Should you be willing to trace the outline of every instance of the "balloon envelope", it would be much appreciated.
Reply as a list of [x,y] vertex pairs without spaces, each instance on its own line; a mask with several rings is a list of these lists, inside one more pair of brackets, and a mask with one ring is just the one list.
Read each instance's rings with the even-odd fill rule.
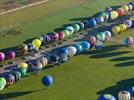
[[124,40],[124,44],[127,46],[132,46],[134,43],[134,41],[132,37],[128,37]]
[[82,30],[86,27],[85,26],[83,22],[78,22],[79,27],[80,25],[80,30]]
[[96,20],[94,19],[96,18],[91,18],[87,20],[88,27],[92,27],[91,28],[96,26],[97,24]]
[[120,27],[116,26],[115,25],[112,29],[112,31],[113,35],[118,34],[120,31]]
[[48,43],[52,40],[51,39],[49,35],[44,35],[44,43]]
[[103,46],[103,43],[101,41],[97,41],[95,45],[95,49],[97,50],[101,50]]
[[73,27],[75,32],[77,32],[81,29],[80,28],[79,24],[72,24],[71,26]]
[[48,59],[46,57],[42,57],[38,60],[42,65],[43,67],[47,66],[48,62]]
[[32,51],[34,47],[33,47],[32,43],[28,43],[27,47],[28,45],[28,50],[31,51]]
[[127,13],[129,9],[128,6],[122,6],[121,8],[123,9],[125,13]]
[[75,55],[77,51],[75,47],[74,46],[70,46],[66,48],[68,49],[68,55],[71,57]]
[[41,81],[42,81],[42,84],[46,86],[49,86],[53,84],[53,79],[50,75],[48,76],[44,76]]
[[97,39],[100,41],[104,41],[105,39],[105,34],[103,32],[99,32],[98,34],[97,32]]
[[112,33],[110,31],[106,31],[104,32],[105,36],[105,41],[107,41],[111,39]]
[[70,36],[70,32],[67,30],[62,31],[64,32],[64,36],[66,37],[63,38],[68,38]]
[[71,26],[69,26],[65,29],[68,30],[70,33],[71,36],[74,32],[74,28]]
[[38,61],[33,63],[32,63],[31,67],[33,72],[40,72],[41,71],[43,67],[41,63]]
[[18,46],[18,52],[23,55],[25,55],[28,51],[28,46],[26,44],[22,44]]
[[101,16],[102,17],[97,17],[96,20],[97,23],[100,24],[104,22],[104,18]]
[[34,39],[32,42],[33,46],[37,48],[39,48],[41,45],[41,41],[38,39]]
[[117,11],[111,11],[110,14],[112,20],[116,19],[118,16],[118,15]]
[[130,20],[125,20],[124,23],[125,24],[127,28],[131,28],[132,24],[132,21]]
[[15,77],[11,74],[9,73],[5,73],[4,78],[5,76],[6,82],[7,87],[8,86],[12,85],[15,81]]
[[97,99],[100,100],[116,100],[115,97],[109,94],[104,94],[106,95],[102,95]]
[[120,31],[121,32],[125,31],[127,27],[126,26],[125,24],[121,24],[119,25]]
[[82,52],[82,46],[79,44],[75,44],[74,47],[75,47],[77,51],[75,52],[78,54]]
[[21,77],[23,77],[27,75],[27,69],[20,68],[19,71],[21,73]]
[[6,81],[5,78],[1,77],[0,78],[0,91],[2,91],[6,85]]
[[23,62],[19,64],[18,63],[18,68],[24,69],[28,69],[28,64],[24,62]]
[[79,44],[82,46],[82,50],[88,50],[90,47],[90,43],[86,41],[83,41]]
[[4,61],[5,57],[5,54],[1,52],[0,53],[0,62]]
[[11,71],[10,73],[15,77],[15,81],[17,81],[21,79],[21,73],[18,71]]
[[60,48],[58,50],[58,54],[64,54],[68,55],[69,52],[67,48],[65,47]]
[[66,54],[60,54],[59,57],[59,63],[65,63],[67,61],[68,57]]
[[59,40],[63,40],[65,36],[64,32],[62,30],[61,32],[57,32],[59,35]]
[[13,51],[9,51],[7,54],[7,59],[11,60],[15,58],[15,52]]
[[90,42],[91,47],[92,47],[96,44],[96,40],[97,41],[95,36],[90,36],[88,39],[89,44]]
[[123,16],[125,13],[123,9],[121,8],[117,9],[116,11],[118,14],[118,16]]

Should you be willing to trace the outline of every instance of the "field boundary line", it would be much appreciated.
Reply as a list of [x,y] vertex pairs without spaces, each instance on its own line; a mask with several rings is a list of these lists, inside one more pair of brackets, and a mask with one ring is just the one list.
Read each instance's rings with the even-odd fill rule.
[[33,6],[41,4],[49,1],[50,0],[42,0],[44,1],[40,1],[35,3],[30,4],[17,8],[10,10],[0,13],[0,15],[2,15],[16,11],[27,8]]

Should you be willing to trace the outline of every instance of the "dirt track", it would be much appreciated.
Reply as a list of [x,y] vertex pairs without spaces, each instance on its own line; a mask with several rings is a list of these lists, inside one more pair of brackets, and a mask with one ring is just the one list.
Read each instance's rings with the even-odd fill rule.
[[2,15],[16,11],[27,8],[32,6],[41,4],[49,1],[50,0],[45,0],[38,2],[27,5],[17,8],[10,10],[0,13],[0,15]]

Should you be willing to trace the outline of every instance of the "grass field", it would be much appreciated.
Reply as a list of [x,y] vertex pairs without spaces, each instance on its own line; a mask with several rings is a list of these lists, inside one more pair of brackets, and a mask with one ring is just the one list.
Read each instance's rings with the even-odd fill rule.
[[[120,45],[116,43],[106,42],[103,50],[99,51],[93,50],[80,55],[74,57],[66,63],[64,65],[60,65],[55,68],[51,68],[44,70],[37,76],[30,76],[25,78],[8,88],[6,88],[1,92],[0,96],[0,100],[76,100],[96,100],[99,94],[103,94],[108,93],[117,94],[119,90],[130,86],[134,86],[134,75],[133,71],[134,63],[133,58],[134,60],[134,53],[133,48],[127,48]],[[114,6],[126,4],[129,0],[126,1],[124,0],[69,0],[52,0],[46,3],[19,11],[18,12],[14,12],[10,14],[0,16],[0,26],[3,26],[15,23],[20,23],[23,25],[24,29],[23,33],[19,35],[15,36],[0,37],[0,49],[8,48],[11,47],[16,46],[30,38],[37,36],[41,33],[45,33],[53,30],[60,27],[65,24],[74,22],[79,18],[90,16],[96,13],[96,12],[103,11],[105,7],[109,5]],[[40,81],[41,77],[48,74],[52,75],[54,79],[54,83],[52,87],[48,88],[48,90],[43,90],[44,88]],[[117,39],[122,40],[127,36],[134,36],[134,30],[130,29],[125,32],[122,32],[120,35],[116,36]]]

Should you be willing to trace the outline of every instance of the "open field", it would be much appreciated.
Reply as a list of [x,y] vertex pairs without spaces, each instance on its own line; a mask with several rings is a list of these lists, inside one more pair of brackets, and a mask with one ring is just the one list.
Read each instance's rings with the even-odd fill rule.
[[[62,65],[59,65],[55,68],[51,68],[43,70],[38,76],[30,76],[25,78],[8,88],[6,88],[1,92],[0,96],[0,100],[76,100],[96,100],[99,94],[110,93],[116,95],[121,90],[128,87],[134,86],[134,75],[133,71],[134,63],[134,48],[127,48],[119,44],[115,43],[107,42],[103,50],[99,51],[93,50],[74,57],[66,63]],[[65,24],[70,23],[74,23],[72,22],[82,18],[90,16],[96,13],[96,12],[103,11],[105,7],[109,5],[112,6],[116,6],[125,4],[132,0],[126,0],[128,1],[122,0],[51,0],[50,2],[44,3],[40,5],[25,9],[5,15],[0,16],[0,27],[16,23],[20,23],[24,28],[23,33],[16,36],[12,35],[6,36],[4,37],[0,37],[0,49],[8,48],[11,47],[16,46],[30,38],[38,36],[47,32],[54,31],[54,29],[58,28]],[[52,75],[54,79],[54,83],[52,87],[48,88],[48,90],[43,90],[44,88],[40,81],[43,76],[48,74]],[[116,36],[117,39],[122,40],[128,36],[134,36],[134,29],[130,29]]]

